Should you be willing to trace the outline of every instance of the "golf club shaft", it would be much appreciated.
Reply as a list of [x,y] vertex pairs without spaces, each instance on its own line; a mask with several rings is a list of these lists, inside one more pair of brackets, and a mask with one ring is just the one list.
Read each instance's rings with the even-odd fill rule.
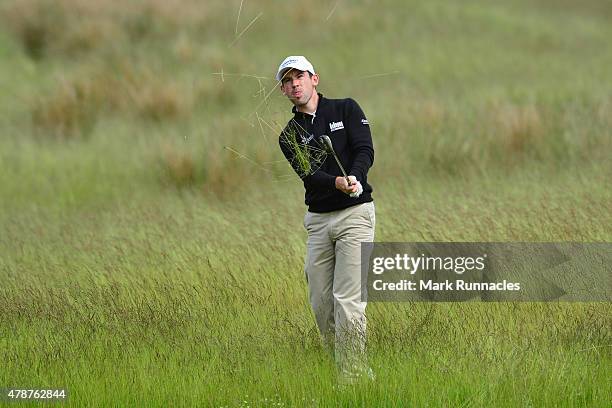
[[341,171],[349,186],[353,184],[352,183],[349,179],[341,163],[334,150],[332,150],[332,153]]
[[331,152],[343,175],[349,186],[353,185],[352,184],[352,183],[348,177],[339,159],[334,150],[333,145],[329,136],[325,135],[321,135],[319,140],[322,140],[323,144],[328,152]]

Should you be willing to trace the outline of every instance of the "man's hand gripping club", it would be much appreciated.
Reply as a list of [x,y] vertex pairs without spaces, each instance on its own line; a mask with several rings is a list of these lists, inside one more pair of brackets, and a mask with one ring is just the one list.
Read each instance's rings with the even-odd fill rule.
[[361,184],[356,178],[357,177],[350,175],[352,176],[345,177],[337,176],[335,182],[335,188],[347,194],[354,198],[359,197],[363,191],[363,188]]

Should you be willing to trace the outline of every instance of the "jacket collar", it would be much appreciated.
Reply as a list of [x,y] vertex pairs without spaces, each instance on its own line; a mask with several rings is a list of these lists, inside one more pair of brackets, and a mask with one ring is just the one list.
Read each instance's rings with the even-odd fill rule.
[[[323,110],[327,103],[327,99],[325,98],[324,97],[322,93],[317,92],[319,99],[316,111],[315,112],[315,117],[319,112],[323,111]],[[292,108],[292,112],[294,115],[303,114],[305,113],[298,111],[296,106],[294,105]]]

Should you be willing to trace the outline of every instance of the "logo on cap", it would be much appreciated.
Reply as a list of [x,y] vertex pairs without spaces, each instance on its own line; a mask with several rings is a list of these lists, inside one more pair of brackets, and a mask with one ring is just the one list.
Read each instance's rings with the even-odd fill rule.
[[288,66],[289,65],[297,62],[297,59],[291,59],[286,61],[282,64],[281,68],[282,67],[283,68]]

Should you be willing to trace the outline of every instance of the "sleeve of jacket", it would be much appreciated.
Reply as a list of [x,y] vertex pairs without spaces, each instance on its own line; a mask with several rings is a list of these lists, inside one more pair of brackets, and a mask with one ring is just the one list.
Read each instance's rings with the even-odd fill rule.
[[303,181],[306,187],[313,187],[317,189],[327,190],[335,188],[335,181],[336,177],[318,169],[313,173],[305,175],[303,171],[299,168],[299,164],[295,158],[295,153],[287,141],[285,134],[287,128],[284,129],[279,138],[279,146],[285,157],[295,172]]
[[347,127],[348,143],[352,153],[353,161],[349,174],[354,176],[360,181],[365,179],[368,171],[373,164],[374,160],[374,149],[369,124],[365,115],[356,101],[350,98],[347,101],[345,114],[347,119]]

